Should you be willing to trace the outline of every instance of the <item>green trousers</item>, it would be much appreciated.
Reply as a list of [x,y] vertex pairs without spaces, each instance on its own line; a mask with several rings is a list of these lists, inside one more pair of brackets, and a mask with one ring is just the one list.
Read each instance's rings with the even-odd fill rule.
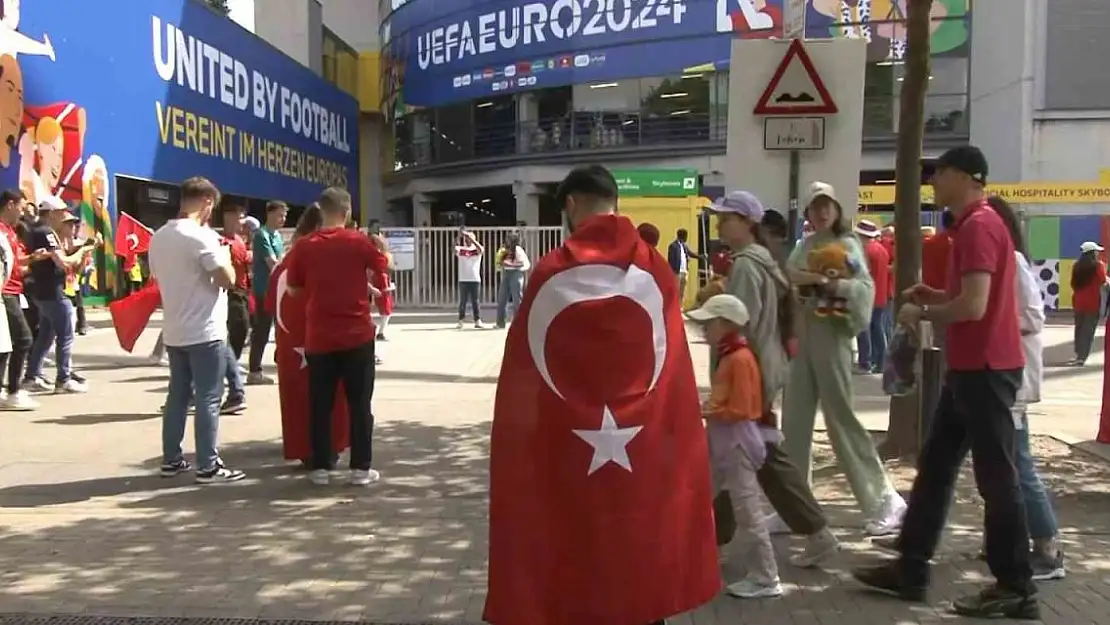
[[808,319],[799,342],[799,353],[791,362],[790,373],[784,394],[782,430],[785,438],[784,447],[792,462],[804,472],[812,484],[812,447],[817,407],[821,406],[830,441],[840,467],[845,473],[861,511],[869,518],[880,514],[885,498],[895,491],[878,456],[872,438],[856,416],[853,405],[851,337],[842,334],[832,320]]

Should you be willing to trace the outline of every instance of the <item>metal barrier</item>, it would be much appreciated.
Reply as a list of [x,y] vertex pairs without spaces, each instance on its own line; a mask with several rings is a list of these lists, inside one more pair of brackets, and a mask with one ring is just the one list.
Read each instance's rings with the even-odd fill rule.
[[[459,299],[455,246],[459,239],[459,228],[384,228],[382,232],[389,242],[394,256],[395,269],[391,277],[396,286],[395,301],[398,306],[407,307],[445,308],[457,306]],[[563,227],[482,227],[468,229],[485,249],[481,267],[480,304],[491,305],[497,302],[500,276],[496,266],[496,254],[510,234],[518,234],[521,239],[521,246],[533,264],[550,251],[563,243]]]

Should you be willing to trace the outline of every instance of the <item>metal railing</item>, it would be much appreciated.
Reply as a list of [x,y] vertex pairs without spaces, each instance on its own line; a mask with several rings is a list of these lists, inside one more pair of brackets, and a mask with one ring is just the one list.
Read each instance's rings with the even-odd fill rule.
[[[397,137],[394,153],[394,170],[399,171],[423,167],[526,155],[558,154],[598,150],[707,145],[722,149],[727,139],[727,116],[723,105],[717,112],[672,114],[628,113],[576,113],[554,118],[519,122],[485,123],[475,119],[454,129],[430,121],[424,122],[422,132],[414,131],[415,122],[409,123],[409,132],[418,136]],[[927,96],[925,132],[927,138],[966,136],[968,132],[967,97],[963,94],[931,94]],[[863,138],[877,140],[893,138],[897,133],[898,96],[877,96],[865,98]]]
[[[457,306],[459,299],[457,261],[455,246],[459,239],[459,228],[384,228],[382,232],[392,246],[396,267],[391,276],[396,287],[395,300],[398,306],[440,308]],[[533,264],[550,251],[563,243],[563,227],[480,227],[468,229],[485,249],[481,264],[480,302],[484,307],[497,303],[500,276],[496,263],[497,251],[512,233],[521,237],[521,246]]]

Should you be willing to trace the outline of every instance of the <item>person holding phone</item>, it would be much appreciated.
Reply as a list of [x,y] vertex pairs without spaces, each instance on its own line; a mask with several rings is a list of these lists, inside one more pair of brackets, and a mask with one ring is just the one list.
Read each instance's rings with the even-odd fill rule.
[[481,263],[485,249],[477,240],[473,233],[464,228],[460,228],[455,248],[458,272],[459,299],[457,328],[463,328],[467,304],[469,303],[473,317],[474,327],[480,329],[484,327],[480,315],[479,296],[481,280]]
[[[64,202],[54,197],[49,197],[39,205],[40,219],[31,232],[32,247],[40,259],[31,263],[31,273],[34,279],[31,297],[40,315],[40,327],[31,349],[24,385],[33,391],[63,393],[85,393],[88,389],[86,384],[73,378],[71,358],[74,339],[75,310],[70,299],[65,293],[65,285],[68,272],[85,265],[92,253],[102,242],[100,237],[85,243],[71,252],[64,247],[61,234],[67,227],[66,222],[72,218]],[[57,375],[52,384],[43,377],[43,366],[50,346],[55,346]]]

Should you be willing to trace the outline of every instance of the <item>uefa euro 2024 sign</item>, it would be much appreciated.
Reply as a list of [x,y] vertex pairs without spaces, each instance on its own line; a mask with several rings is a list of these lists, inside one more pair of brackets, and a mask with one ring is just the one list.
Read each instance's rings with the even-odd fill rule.
[[433,65],[443,65],[471,56],[475,57],[554,40],[569,40],[577,37],[590,38],[632,30],[654,29],[663,24],[681,25],[688,8],[683,0],[643,0],[635,3],[631,0],[557,0],[550,4],[535,2],[484,13],[477,16],[434,28],[420,35],[417,40],[419,67],[426,69]]

